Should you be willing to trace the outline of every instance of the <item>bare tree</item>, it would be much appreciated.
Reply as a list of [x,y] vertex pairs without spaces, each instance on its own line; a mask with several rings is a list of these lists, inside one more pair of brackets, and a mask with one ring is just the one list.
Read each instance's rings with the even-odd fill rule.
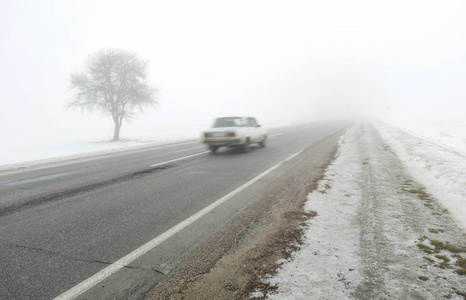
[[69,108],[80,108],[92,112],[96,110],[112,116],[114,123],[114,133],[113,140],[118,142],[120,130],[123,120],[129,120],[134,117],[136,111],[142,112],[145,106],[154,106],[157,104],[156,93],[156,89],[151,87],[147,81],[147,71],[148,61],[140,60],[137,54],[113,49],[108,49],[100,51],[89,57],[85,70],[81,72],[76,72],[71,75],[70,81],[72,90],[75,90],[75,97],[69,104]]

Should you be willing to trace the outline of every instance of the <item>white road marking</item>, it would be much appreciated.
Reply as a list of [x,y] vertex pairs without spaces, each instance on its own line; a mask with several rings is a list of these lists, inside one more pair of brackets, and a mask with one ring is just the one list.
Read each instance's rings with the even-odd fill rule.
[[239,193],[290,160],[298,155],[303,151],[299,151],[285,159],[236,189],[216,201],[190,217],[186,219],[152,240],[105,268],[57,297],[53,300],[74,299],[85,292],[131,263],[177,233],[190,225]]
[[278,137],[284,135],[283,133],[279,133],[281,134],[270,135],[269,138],[273,138]]
[[188,158],[197,156],[205,154],[210,152],[211,151],[207,151],[203,152],[187,156],[172,160],[166,161],[164,162],[151,165],[149,166],[152,167],[157,167],[157,166],[173,162],[186,159]]

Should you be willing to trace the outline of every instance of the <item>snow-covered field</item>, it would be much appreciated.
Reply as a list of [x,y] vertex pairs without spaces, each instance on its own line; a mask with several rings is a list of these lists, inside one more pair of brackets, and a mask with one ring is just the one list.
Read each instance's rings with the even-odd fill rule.
[[78,156],[95,155],[97,152],[102,153],[123,150],[126,148],[153,146],[153,145],[199,138],[203,128],[199,127],[192,127],[190,128],[182,128],[167,130],[151,130],[136,128],[124,131],[119,142],[115,142],[111,141],[112,129],[106,131],[92,130],[73,132],[66,131],[58,129],[54,132],[15,135],[4,135],[0,144],[0,170],[14,164],[23,164],[27,162],[34,164],[34,161],[43,160],[56,160],[68,156]]
[[[309,194],[305,209],[309,211],[316,211],[318,215],[307,223],[304,246],[288,261],[284,262],[277,275],[266,280],[269,284],[277,286],[279,292],[269,295],[271,299],[463,299],[466,294],[466,276],[458,274],[464,271],[466,253],[466,124],[449,124],[445,122],[398,122],[396,126],[373,121],[371,126],[358,124],[348,131],[341,141],[337,159],[326,171],[326,176],[319,184],[318,190]],[[457,253],[434,247],[433,243],[456,246],[463,250]],[[456,271],[463,259],[463,271]]]
[[425,139],[434,143],[440,146],[445,147],[458,152],[466,156],[466,119],[438,120],[432,120],[418,119],[416,120],[394,120],[389,123],[407,132]]

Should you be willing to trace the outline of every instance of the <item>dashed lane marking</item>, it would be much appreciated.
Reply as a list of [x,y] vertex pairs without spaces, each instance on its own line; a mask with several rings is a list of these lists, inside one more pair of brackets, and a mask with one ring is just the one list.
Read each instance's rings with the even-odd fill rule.
[[187,156],[171,160],[155,164],[149,166],[152,167],[156,167],[165,164],[173,162],[182,160],[193,157],[202,155],[210,152],[211,151],[207,151],[203,152]]

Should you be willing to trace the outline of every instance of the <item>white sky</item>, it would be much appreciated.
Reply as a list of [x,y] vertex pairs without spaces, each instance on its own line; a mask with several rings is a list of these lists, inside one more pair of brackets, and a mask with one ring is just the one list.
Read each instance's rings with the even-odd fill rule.
[[172,126],[209,125],[213,117],[228,115],[253,115],[268,126],[291,121],[368,112],[386,118],[388,106],[391,116],[442,118],[460,118],[466,115],[466,1],[210,1],[108,1],[90,0],[70,1],[0,0],[0,98],[1,104],[0,133],[16,133],[63,129],[75,131],[97,127],[112,129],[113,123],[109,117],[65,110],[65,105],[72,97],[68,80],[71,73],[83,69],[88,56],[103,48],[113,47],[138,53],[141,58],[150,61],[150,81],[160,89],[158,107],[147,111],[130,124],[123,124],[122,135],[129,126],[147,126],[162,129]]

